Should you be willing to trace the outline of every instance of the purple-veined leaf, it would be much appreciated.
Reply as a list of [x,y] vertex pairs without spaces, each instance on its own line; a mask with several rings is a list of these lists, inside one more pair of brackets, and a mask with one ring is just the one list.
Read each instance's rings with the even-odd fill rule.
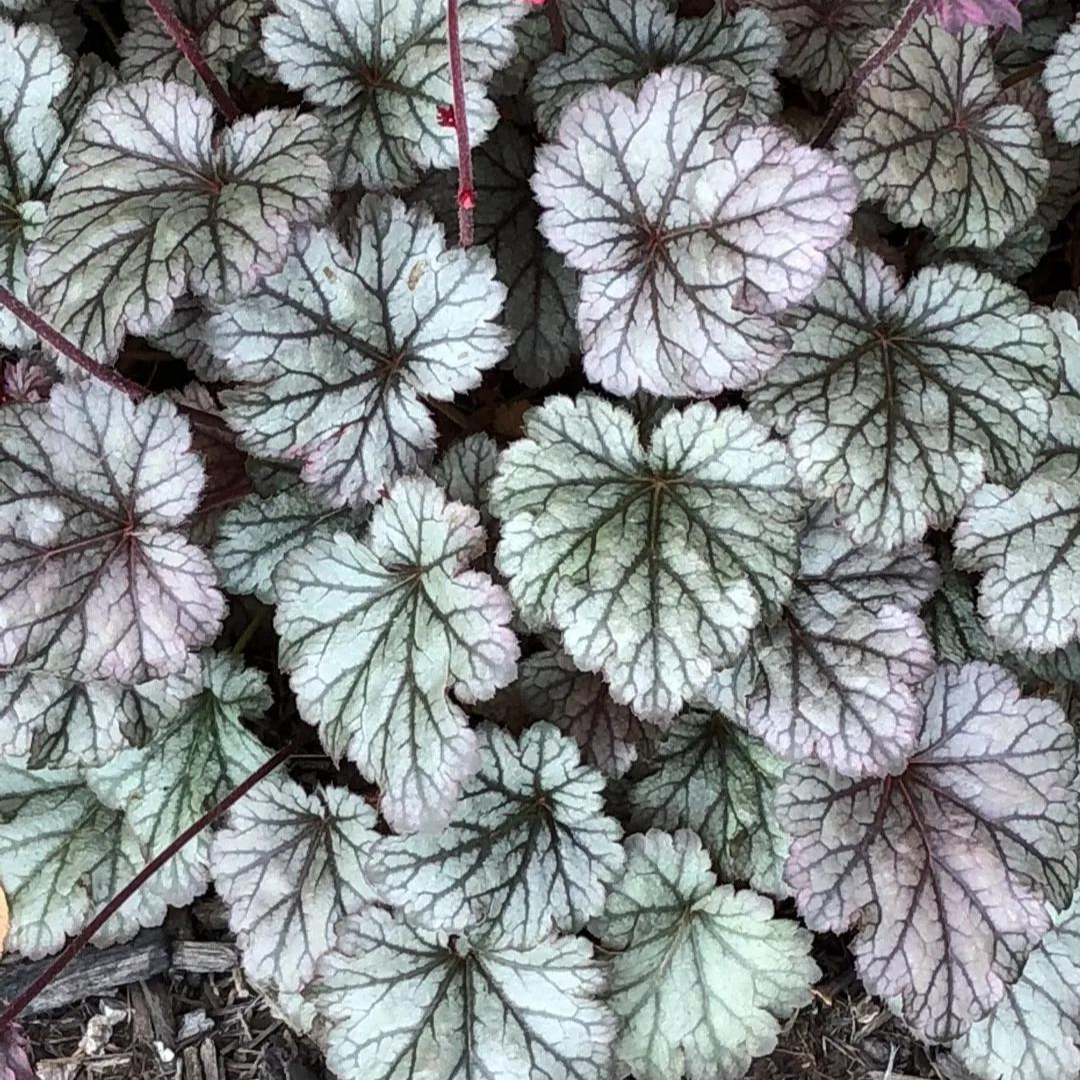
[[0,372],[0,406],[10,404],[35,404],[47,400],[53,379],[48,369],[28,358],[20,357],[3,361]]
[[281,666],[288,674],[303,718],[318,727],[325,748],[336,759],[347,756],[382,789],[381,811],[396,830],[415,830],[447,820],[462,782],[477,769],[476,740],[452,695],[465,702],[489,698],[516,675],[517,641],[509,626],[511,611],[508,595],[485,574],[466,568],[485,548],[477,510],[447,500],[431,480],[415,476],[399,480],[373,512],[370,527],[362,542],[340,532],[333,540],[315,539],[290,554],[273,575],[278,601],[275,625],[281,638]]
[[780,820],[794,838],[785,873],[807,925],[816,931],[859,929],[853,945],[857,969],[868,991],[890,1000],[912,1027],[929,1040],[946,1041],[957,1037],[997,1003],[1051,923],[1045,904],[1068,905],[1077,878],[1078,810],[1075,789],[1077,770],[1076,736],[1055,702],[1021,697],[1014,677],[1000,667],[975,661],[962,667],[944,664],[924,689],[925,711],[916,749],[904,770],[890,777],[852,780],[813,765],[792,766],[781,786],[776,801]]
[[364,196],[358,211],[357,255],[350,252],[329,232],[310,230],[297,235],[294,252],[281,272],[267,279],[252,296],[226,307],[210,320],[209,343],[238,387],[221,392],[227,418],[245,449],[259,457],[301,463],[301,475],[329,503],[374,501],[393,479],[416,468],[435,447],[435,422],[423,400],[444,401],[479,384],[483,372],[505,356],[506,336],[495,323],[505,296],[490,255],[481,249],[447,249],[443,231],[425,210],[411,209],[390,196]]
[[1022,23],[1019,31],[1006,29],[997,43],[994,52],[995,63],[1001,71],[1011,73],[1046,58],[1052,51],[1057,40],[1074,18],[1073,8],[1069,0],[1024,0],[1021,11]]
[[779,756],[794,761],[817,760],[847,776],[882,775],[900,770],[914,746],[922,717],[918,689],[934,669],[934,651],[916,612],[935,590],[936,570],[927,548],[917,546],[884,555],[855,545],[827,511],[819,513],[802,539],[800,570],[791,596],[778,622],[757,629],[750,642],[760,674],[747,706],[745,725]]
[[623,877],[610,896],[604,912],[589,928],[612,956],[608,999],[621,1025],[615,1051],[622,1071],[644,1080],[737,1080],[747,1072],[751,1059],[774,1050],[782,1021],[810,1000],[810,988],[821,974],[810,956],[811,935],[794,921],[774,918],[772,902],[753,892],[718,884],[698,835],[684,830],[669,834],[655,830],[627,838],[627,866]]
[[[275,12],[262,20],[263,49],[282,82],[302,92],[330,136],[330,159],[337,187],[350,187],[358,181],[366,189],[397,189],[409,187],[425,167],[447,168],[457,163],[455,130],[439,123],[439,109],[452,103],[445,4],[428,0],[409,0],[372,4],[362,0],[277,0]],[[486,95],[486,84],[495,71],[509,63],[515,52],[514,26],[530,5],[506,0],[461,0],[459,7],[460,39],[468,130],[472,145],[478,145],[495,125],[498,111]]]
[[490,521],[490,487],[496,472],[499,449],[494,440],[484,432],[469,435],[450,444],[430,471],[432,477],[453,501],[464,503],[477,509],[486,528]]
[[[538,230],[539,210],[534,201],[530,186],[535,152],[530,141],[513,126],[505,122],[498,125],[486,142],[473,153],[476,208],[474,215],[475,242],[489,246],[495,261],[498,280],[507,288],[503,317],[508,339],[507,366],[526,386],[541,386],[564,373],[579,347],[574,323],[577,304],[577,275],[566,266],[561,256],[550,248]],[[457,172],[429,174],[413,193],[415,198],[432,206],[453,241],[457,236]]]
[[135,405],[124,393],[98,383],[72,383],[54,387],[49,403],[0,409],[0,670],[20,668],[135,684],[184,670],[189,652],[213,641],[220,627],[226,606],[207,556],[186,538],[187,525],[205,483],[201,461],[192,451],[189,427],[172,403],[156,397]]
[[535,1075],[550,1080],[608,1080],[615,1025],[610,1009],[601,1001],[606,985],[605,972],[588,941],[579,937],[552,938],[524,951],[486,942],[482,936],[450,936],[417,928],[379,908],[371,907],[342,921],[336,948],[320,961],[318,977],[307,995],[326,1022],[327,1065],[338,1077],[372,1080],[454,1080],[480,1076],[503,1080]]
[[522,949],[550,939],[554,931],[577,931],[602,910],[606,893],[623,868],[622,830],[614,819],[603,814],[603,775],[581,764],[578,746],[547,723],[529,726],[519,739],[488,724],[478,731],[478,772],[465,783],[448,825],[437,834],[382,838],[372,847],[366,871],[375,891],[386,902],[403,910],[411,925],[459,933],[479,923],[487,940]]
[[215,835],[210,859],[215,887],[228,906],[230,929],[236,934],[246,974],[258,984],[286,994],[298,992],[312,980],[317,961],[333,947],[338,922],[376,899],[364,876],[368,850],[379,835],[375,832],[376,814],[361,797],[339,786],[319,787],[311,794],[285,777],[260,783],[231,810],[225,827]]
[[850,165],[863,187],[863,198],[882,202],[892,219],[907,227],[926,225],[948,246],[993,247],[1031,218],[1050,173],[1034,118],[1019,105],[1002,103],[985,29],[968,27],[955,37],[928,17],[917,22],[895,53],[860,88],[855,112],[836,134],[835,143],[840,158]]
[[773,73],[783,45],[782,36],[761,13],[745,7],[733,13],[723,4],[714,5],[707,14],[692,18],[677,18],[667,0],[563,0],[559,9],[566,35],[566,51],[554,52],[541,63],[529,86],[529,95],[535,106],[537,122],[547,137],[555,135],[562,110],[584,91],[604,84],[632,96],[648,76],[669,67],[694,68],[735,88],[732,100],[741,119],[758,123],[779,109],[779,93]]
[[921,616],[939,660],[961,665],[973,660],[993,661],[999,659],[999,651],[994,645],[976,611],[976,589],[973,579],[955,566],[951,551],[947,545],[941,545],[937,553],[940,569],[938,588],[922,609]]
[[1080,143],[1080,16],[1067,32],[1059,37],[1043,72],[1043,81],[1049,97],[1048,108],[1053,119],[1055,132],[1061,141],[1072,144]]
[[663,416],[645,447],[630,411],[584,393],[575,400],[555,396],[525,416],[525,436],[504,451],[492,489],[492,507],[502,526],[496,558],[523,620],[533,627],[555,626],[561,633],[563,646],[582,670],[603,672],[616,702],[630,705],[644,720],[671,720],[716,670],[736,660],[758,619],[775,613],[790,591],[804,506],[782,447],[740,410],[699,403]]
[[577,322],[582,338],[586,376],[623,397],[640,390],[667,396],[709,395],[750,382],[778,361],[788,341],[773,315],[808,296],[826,271],[825,252],[836,245],[848,229],[856,196],[852,176],[824,153],[801,146],[781,129],[737,124],[729,83],[692,70],[671,69],[646,79],[635,100],[607,87],[586,92],[564,111],[556,141],[538,152],[534,189],[542,207],[541,232],[572,268],[582,271]]
[[983,478],[1014,480],[1029,472],[1049,433],[1049,399],[1057,387],[1059,340],[1054,319],[1015,288],[960,264],[922,269],[905,287],[880,257],[864,248],[845,245],[829,255],[830,273],[813,297],[789,316],[794,349],[751,391],[752,415],[785,433],[802,482],[810,496],[836,501],[840,523],[860,543],[888,549],[919,541],[928,527],[947,528]]
[[261,278],[279,269],[286,257],[290,227],[322,218],[328,208],[329,173],[322,156],[323,138],[316,119],[293,110],[269,110],[239,120],[213,141],[214,104],[191,87],[175,81],[147,79],[114,87],[92,99],[81,115],[65,155],[67,167],[55,187],[47,222],[29,256],[30,298],[49,322],[97,360],[108,361],[119,352],[125,333],[151,334],[166,323],[178,298],[187,290],[215,302],[226,302],[251,291]]

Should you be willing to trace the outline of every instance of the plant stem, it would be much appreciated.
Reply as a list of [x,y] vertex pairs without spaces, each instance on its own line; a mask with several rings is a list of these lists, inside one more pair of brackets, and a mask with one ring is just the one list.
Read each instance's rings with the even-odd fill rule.
[[906,38],[914,24],[929,8],[931,0],[910,0],[893,30],[882,44],[862,62],[849,78],[834,102],[821,128],[811,143],[812,148],[820,149],[828,144],[840,123],[852,106],[860,88],[896,51]]
[[240,118],[240,111],[226,89],[211,69],[194,36],[190,30],[177,16],[169,6],[167,0],[146,0],[150,7],[164,28],[183,55],[189,62],[209,91],[226,119],[231,122]]
[[1045,67],[1045,60],[1039,60],[1015,70],[1001,80],[1000,85],[1001,89],[1005,90],[1030,78],[1040,75]]
[[142,868],[94,917],[42,973],[5,1006],[0,1016],[0,1030],[15,1020],[37,995],[49,985],[104,925],[145,883],[189,842],[225,813],[253,787],[283,763],[307,738],[307,733],[302,733],[291,740],[237,786]]
[[459,245],[463,248],[469,248],[474,240],[474,223],[473,214],[476,202],[472,160],[467,119],[463,69],[461,53],[458,7],[458,0],[447,0],[447,36],[453,99],[453,113],[458,155],[458,182],[457,199],[459,230]]
[[11,312],[43,341],[93,376],[124,392],[137,401],[146,397],[150,393],[147,389],[121,375],[113,369],[94,360],[55,329],[7,289],[0,285],[0,304]]

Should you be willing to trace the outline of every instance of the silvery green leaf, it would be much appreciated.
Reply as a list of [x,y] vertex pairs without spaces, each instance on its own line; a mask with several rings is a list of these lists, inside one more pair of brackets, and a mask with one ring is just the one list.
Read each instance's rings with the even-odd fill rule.
[[951,1049],[974,1075],[992,1080],[1077,1080],[1080,1076],[1080,925],[1080,903],[1075,899],[1069,909],[1055,919],[1055,923],[1028,960],[1017,982],[1006,987],[1003,999],[985,1018],[975,1024]]
[[1059,343],[1053,319],[1016,288],[961,264],[921,269],[904,287],[879,256],[864,248],[845,245],[829,256],[830,274],[808,303],[789,315],[793,349],[751,392],[751,412],[762,422],[776,426],[786,437],[802,482],[812,497],[835,500],[841,523],[859,543],[888,549],[919,541],[928,527],[946,528],[984,477],[1013,480],[1030,470],[1048,435],[1049,398],[1057,386]]
[[469,435],[450,444],[433,467],[431,476],[447,494],[451,500],[473,506],[480,512],[481,520],[486,523],[490,521],[490,487],[495,475],[499,450],[494,440],[484,432]]
[[1013,492],[1001,485],[985,485],[970,496],[954,536],[957,563],[961,568],[984,572],[979,587],[979,611],[994,641],[1001,647],[1047,652],[1070,643],[1080,631],[1080,454],[1067,452],[1052,456]]
[[103,765],[125,747],[145,745],[152,733],[179,715],[187,700],[201,689],[199,666],[194,656],[185,671],[131,687],[109,680],[82,681],[41,671],[15,670],[0,675],[0,759],[23,759],[29,768],[60,768]]
[[811,1001],[810,989],[821,975],[810,955],[812,936],[794,921],[774,918],[772,902],[752,891],[718,884],[698,835],[686,830],[668,834],[655,830],[627,838],[627,867],[621,882],[612,893],[604,913],[591,927],[605,949],[613,953],[609,1001],[621,1025],[615,1051],[622,1069],[643,1080],[737,1080],[745,1074],[752,1059],[775,1049],[781,1021]]
[[342,1080],[466,1080],[473,1077],[507,1080],[542,1077],[546,1080],[608,1080],[615,1019],[601,999],[606,983],[604,969],[593,957],[593,946],[581,937],[554,938],[527,950],[515,950],[460,936],[450,937],[415,927],[377,907],[371,907],[342,921],[336,948],[324,957],[308,996],[327,1023],[327,1065]]
[[509,626],[511,611],[508,595],[486,575],[466,568],[484,550],[484,534],[477,510],[449,501],[429,478],[413,477],[399,480],[373,512],[370,527],[362,542],[340,532],[333,540],[315,539],[287,557],[273,576],[278,602],[275,625],[281,638],[281,668],[289,673],[303,719],[318,726],[324,746],[335,760],[347,756],[382,789],[381,809],[393,827],[405,832],[445,820],[454,806],[461,783],[476,770],[476,739],[454,697],[464,702],[490,698],[497,689],[510,683],[516,673],[517,641]]
[[969,576],[955,567],[951,555],[946,547],[945,553],[939,555],[941,570],[938,588],[920,613],[939,660],[962,665],[972,660],[996,660],[999,652],[994,645],[976,611],[976,597],[975,584]]
[[376,838],[376,814],[361,797],[339,786],[318,787],[313,794],[283,776],[260,783],[230,811],[225,828],[216,834],[210,857],[215,888],[229,908],[229,928],[236,934],[246,974],[259,985],[271,985],[280,993],[296,993],[312,980],[317,961],[333,947],[338,921],[376,899],[364,877],[368,848]]
[[478,734],[479,771],[465,783],[447,826],[436,834],[384,838],[372,846],[366,872],[378,896],[404,911],[410,925],[459,933],[479,923],[486,940],[523,949],[551,938],[553,931],[577,931],[603,909],[605,895],[625,864],[619,824],[603,814],[604,778],[597,770],[581,765],[578,746],[545,722],[528,727],[518,739],[493,725],[483,725]]
[[96,381],[55,386],[48,404],[12,406],[0,410],[0,669],[21,668],[136,684],[184,670],[189,652],[214,640],[226,608],[208,557],[187,539],[188,522],[199,501],[205,478],[201,461],[192,450],[188,424],[171,402],[153,397],[135,405],[124,393]]
[[441,402],[479,385],[483,371],[496,365],[507,350],[504,334],[495,323],[505,295],[489,255],[481,249],[447,248],[443,231],[425,210],[411,209],[390,196],[365,196],[360,204],[354,255],[328,231],[302,231],[282,272],[267,279],[252,296],[225,307],[210,320],[210,346],[239,385],[222,393],[227,418],[243,448],[260,457],[301,463],[303,478],[329,502],[374,501],[393,478],[413,470],[435,446],[435,423],[423,398]]
[[83,111],[65,155],[67,166],[54,191],[46,224],[29,257],[30,299],[53,325],[95,358],[106,361],[117,355],[126,332],[150,335],[166,323],[178,298],[187,291],[216,302],[226,302],[251,291],[261,278],[279,269],[286,256],[290,227],[320,218],[328,208],[329,173],[322,157],[323,138],[316,119],[293,110],[267,110],[239,120],[213,140],[214,105],[191,87],[178,82],[147,79],[116,86],[94,97]]
[[356,535],[369,516],[366,508],[360,510],[327,505],[301,481],[297,480],[288,489],[265,496],[256,492],[246,496],[229,508],[218,520],[215,540],[211,555],[225,589],[233,593],[254,595],[265,603],[274,603],[276,595],[272,579],[277,566],[292,552],[317,539],[331,540],[340,530]]
[[1013,283],[1032,271],[1047,254],[1051,245],[1050,234],[1042,224],[1029,224],[1007,237],[998,246],[989,249],[968,247],[951,249],[932,240],[920,247],[913,261],[916,267],[931,265],[939,266],[956,262],[969,264],[1006,282]]
[[927,226],[948,246],[994,247],[1029,219],[1034,212],[1050,172],[1034,118],[1017,104],[1003,104],[984,27],[966,27],[956,36],[926,16],[918,21],[892,56],[861,86],[855,111],[834,137],[837,151],[863,185],[863,198],[882,202],[891,218],[906,227]]
[[531,10],[514,26],[515,53],[509,64],[494,73],[489,84],[488,95],[497,99],[501,117],[511,115],[516,122],[527,123],[531,121],[531,113],[525,101],[525,90],[538,65],[555,50],[552,22],[546,4],[550,2],[557,13],[556,17],[561,18],[561,0],[545,0],[544,4],[530,3]]
[[1067,143],[1080,143],[1080,16],[1069,30],[1058,38],[1052,54],[1046,63],[1043,75],[1043,81],[1049,97],[1049,109],[1058,138]]
[[1068,0],[1024,0],[1022,11],[1022,25],[1019,31],[1008,28],[996,46],[994,52],[995,63],[1000,70],[1010,73],[1044,59],[1051,53],[1058,38],[1068,27],[1074,16],[1072,5]]
[[780,62],[780,72],[797,79],[809,89],[827,94],[835,93],[841,88],[866,54],[868,38],[876,31],[893,25],[901,7],[893,0],[754,0],[754,6],[763,10],[783,33],[787,43]]
[[[46,214],[46,205],[62,167],[61,156],[71,127],[90,94],[110,80],[106,67],[90,57],[75,65],[64,53],[63,44],[51,28],[31,21],[18,27],[0,16],[0,199],[6,207],[4,224],[0,232],[0,281],[23,302],[27,297],[26,250],[40,233]],[[37,336],[5,308],[0,314],[0,344],[10,348],[26,349],[37,343]]]
[[[509,341],[506,363],[515,376],[527,386],[540,386],[563,374],[579,347],[574,321],[577,304],[577,277],[538,232],[539,211],[530,188],[534,154],[532,142],[510,124],[503,121],[473,154],[476,202],[474,218],[475,242],[487,245],[494,256],[498,280],[507,288],[503,319]],[[431,173],[415,191],[415,198],[431,204],[453,240],[457,237],[456,171]]]
[[695,68],[736,88],[732,101],[742,119],[760,122],[779,109],[779,93],[773,73],[783,46],[782,36],[762,13],[745,7],[733,13],[722,3],[701,17],[677,19],[667,0],[566,0],[558,7],[566,32],[566,51],[552,53],[540,65],[528,88],[541,130],[550,138],[557,132],[559,118],[566,106],[588,89],[605,85],[633,96],[646,77],[667,67]]
[[[19,27],[30,25],[38,25],[52,30],[68,53],[74,56],[86,37],[87,28],[80,14],[80,9],[74,0],[30,0],[26,4],[16,1],[0,4],[0,17]],[[90,54],[85,54],[76,61],[80,66],[88,61],[95,62],[98,58]]]
[[[264,0],[171,0],[172,9],[181,22],[192,31],[195,44],[211,71],[226,86],[239,61],[258,48],[258,22],[269,6]],[[151,77],[167,80],[178,80],[197,88],[201,87],[199,77],[148,4],[134,0],[125,0],[124,13],[128,27],[119,44],[120,74],[128,82]]]
[[587,377],[623,397],[640,390],[667,396],[712,395],[725,388],[744,386],[778,361],[788,340],[774,315],[810,294],[828,267],[824,256],[846,233],[857,194],[851,175],[824,153],[801,146],[780,128],[735,124],[728,82],[687,69],[671,69],[646,78],[636,100],[606,86],[586,92],[564,111],[556,141],[539,150],[533,186],[542,208],[541,232],[572,268],[582,272],[577,320]]
[[[0,883],[11,910],[11,926],[6,942],[7,951],[34,960],[60,950],[68,936],[77,933],[110,898],[140,870],[150,856],[120,813],[101,804],[75,770],[24,771],[12,765],[0,763]],[[168,902],[186,903],[182,897],[170,896],[157,878],[137,892],[92,940],[101,947],[132,937],[141,927],[157,925],[163,920]]]
[[781,758],[797,761],[816,760],[848,776],[883,775],[901,769],[914,745],[922,717],[918,689],[934,669],[934,650],[916,613],[935,589],[936,571],[928,549],[917,546],[885,555],[856,545],[829,515],[819,515],[802,539],[800,567],[791,596],[778,622],[758,628],[751,640],[760,675],[749,700],[745,726]]
[[205,382],[222,382],[228,379],[227,365],[212,354],[207,338],[208,334],[209,315],[201,303],[181,298],[176,304],[171,315],[157,330],[147,336],[148,343],[185,362],[196,377]]
[[937,1042],[956,1038],[998,1002],[1050,925],[1046,901],[1065,907],[1076,884],[1078,838],[1076,735],[1056,703],[1021,696],[1015,679],[1001,667],[975,661],[962,667],[944,664],[924,688],[924,719],[915,752],[901,773],[881,779],[851,780],[821,766],[793,765],[778,789],[776,809],[793,840],[785,873],[806,924],[813,930],[840,932],[859,926],[853,945],[857,970],[868,992],[886,998],[921,1036]]
[[643,719],[672,719],[688,699],[703,688],[713,671],[735,662],[758,619],[776,612],[790,590],[804,508],[782,445],[740,410],[699,403],[663,416],[645,447],[630,412],[586,393],[575,400],[557,396],[525,415],[525,436],[504,451],[492,490],[492,507],[502,526],[496,557],[522,618],[533,626],[555,626],[561,633],[564,648],[583,671],[603,671],[615,702],[630,705]]
[[[229,654],[209,654],[205,662],[202,689],[169,725],[159,729],[145,748],[124,750],[106,765],[87,773],[88,783],[101,801],[121,811],[146,852],[158,853],[270,756],[263,744],[241,724],[242,719],[262,716],[272,701],[265,676]],[[190,843],[153,878],[154,887],[169,894],[172,903],[185,905],[201,892],[209,881],[209,834],[205,832]]]
[[636,758],[638,744],[645,738],[646,728],[629,707],[613,701],[600,675],[579,670],[570,657],[559,648],[542,650],[520,661],[519,679],[513,686],[529,719],[534,721],[549,720],[578,743],[585,759],[610,778],[625,774]]
[[[447,168],[457,163],[455,130],[439,123],[437,110],[452,103],[445,4],[432,0],[377,0],[277,0],[276,11],[262,21],[263,48],[282,82],[305,95],[330,136],[330,159],[337,187],[348,187],[358,182],[366,189],[397,189],[409,187],[425,167]],[[527,12],[528,4],[502,0],[460,0],[459,31],[468,129],[472,146],[479,145],[495,125],[498,111],[486,95],[486,84],[495,71],[509,63],[515,52],[514,24]]]
[[644,772],[633,779],[628,794],[634,828],[689,829],[700,835],[722,879],[748,881],[756,889],[779,896],[789,892],[781,876],[789,842],[771,810],[776,786],[787,768],[764,745],[719,711],[707,712],[692,708],[677,719],[670,732],[652,746],[644,761]]

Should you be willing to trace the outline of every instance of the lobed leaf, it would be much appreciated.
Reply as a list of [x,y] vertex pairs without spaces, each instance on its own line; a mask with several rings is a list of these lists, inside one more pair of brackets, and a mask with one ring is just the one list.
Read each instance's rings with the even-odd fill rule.
[[1043,81],[1049,97],[1048,107],[1054,123],[1054,130],[1061,141],[1072,144],[1080,143],[1080,17],[1066,32],[1058,37],[1052,54],[1047,61],[1043,76]]
[[481,521],[486,525],[490,523],[490,486],[495,477],[499,450],[494,440],[484,432],[469,435],[450,444],[433,467],[432,477],[446,493],[451,500],[472,506],[480,512]]

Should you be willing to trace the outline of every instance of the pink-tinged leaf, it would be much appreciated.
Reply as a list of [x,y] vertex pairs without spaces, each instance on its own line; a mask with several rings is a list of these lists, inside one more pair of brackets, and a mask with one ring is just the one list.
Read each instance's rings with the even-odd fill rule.
[[172,403],[156,397],[137,405],[121,392],[98,383],[57,386],[48,404],[13,406],[0,411],[0,668],[25,667],[88,679],[109,678],[132,684],[183,670],[190,651],[211,643],[219,629],[226,608],[210,561],[187,537],[187,520],[197,506],[204,481],[203,466],[191,447],[190,428]]
[[50,374],[45,368],[24,358],[20,358],[3,364],[0,386],[0,405],[18,403],[36,403],[42,401],[47,397],[52,381]]
[[32,1052],[29,1039],[21,1025],[16,1020],[0,1027],[0,1080],[37,1080],[37,1075],[32,1062]]
[[1022,0],[931,0],[930,7],[941,25],[952,33],[958,33],[967,25],[997,27],[1008,27],[1018,32],[1022,29],[1022,21],[1019,6]]
[[1078,827],[1076,737],[1058,705],[1048,700],[1022,698],[1014,677],[1000,667],[976,661],[963,667],[944,665],[924,689],[924,718],[916,749],[904,772],[882,779],[855,781],[807,764],[791,769],[777,794],[777,813],[794,838],[785,873],[806,923],[814,930],[842,932],[858,926],[853,946],[858,972],[868,990],[887,999],[920,1034],[931,1040],[953,1040],[991,1009],[1018,976],[1028,955],[1051,926],[1047,900],[1060,908],[1069,903],[1077,874]]

